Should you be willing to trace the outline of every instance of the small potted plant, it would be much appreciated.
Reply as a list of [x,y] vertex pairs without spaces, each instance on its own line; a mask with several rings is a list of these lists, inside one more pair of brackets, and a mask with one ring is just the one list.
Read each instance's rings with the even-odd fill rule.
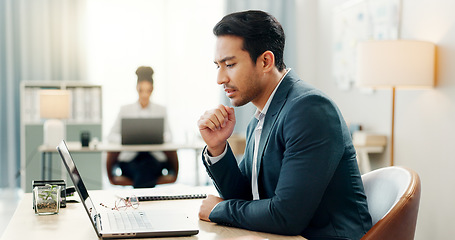
[[59,212],[60,203],[60,192],[61,186],[47,184],[44,186],[36,186],[33,191],[34,191],[34,202],[35,214],[41,215],[56,214]]

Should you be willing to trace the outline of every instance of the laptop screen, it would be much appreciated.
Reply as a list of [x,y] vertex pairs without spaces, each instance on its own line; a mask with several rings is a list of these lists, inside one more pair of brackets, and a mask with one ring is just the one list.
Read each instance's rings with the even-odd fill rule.
[[[84,207],[99,238],[150,237],[162,237],[196,235],[199,231],[193,222],[191,222],[187,214],[177,211],[167,211],[160,213],[160,219],[150,218],[155,215],[157,211],[149,212],[137,211],[134,219],[138,219],[142,221],[142,225],[148,227],[144,228],[138,228],[125,230],[124,227],[129,224],[126,224],[115,229],[101,226],[103,222],[92,201],[85,186],[64,140],[57,147],[57,149],[67,170],[82,201]],[[108,215],[104,216],[109,220],[105,221],[110,223]],[[127,214],[132,212],[121,212]]]
[[129,145],[152,144],[162,144],[164,141],[164,118],[122,118],[121,123],[121,141],[122,145]]
[[66,145],[65,141],[61,141],[57,148],[58,151],[67,170],[80,197],[87,212],[90,217],[91,222],[97,233],[99,235],[97,228],[96,229],[95,216],[98,214],[91,199],[85,186],[75,164],[72,158]]

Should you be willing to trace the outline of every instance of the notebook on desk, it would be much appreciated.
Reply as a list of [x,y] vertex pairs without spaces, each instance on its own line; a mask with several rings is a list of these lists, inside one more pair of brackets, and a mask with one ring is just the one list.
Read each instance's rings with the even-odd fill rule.
[[[57,147],[58,151],[74,185],[80,197],[87,214],[99,238],[123,238],[146,237],[175,236],[185,236],[194,235],[199,232],[195,223],[192,223],[185,214],[178,212],[167,211],[163,214],[159,214],[155,211],[143,211],[139,210],[129,211],[116,211],[114,210],[101,212],[97,210],[91,199],[87,190],[66,145],[64,140]],[[117,219],[123,219],[121,223],[117,223]],[[123,223],[124,220],[128,220],[128,224]]]
[[122,145],[130,145],[153,144],[162,144],[164,141],[164,118],[123,118],[121,121],[121,141]]
[[187,185],[176,183],[159,185],[153,188],[142,188],[131,190],[120,190],[115,192],[115,195],[121,198],[127,198],[132,195],[138,198],[139,201],[155,201],[170,200],[193,199],[197,199],[206,198],[208,192],[214,195],[218,194],[205,187],[188,187]]

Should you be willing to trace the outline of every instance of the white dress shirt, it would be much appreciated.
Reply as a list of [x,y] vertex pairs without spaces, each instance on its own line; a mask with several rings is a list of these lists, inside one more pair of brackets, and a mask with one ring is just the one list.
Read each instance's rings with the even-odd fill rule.
[[[160,105],[149,102],[148,106],[144,108],[140,105],[139,101],[130,104],[122,106],[108,136],[108,140],[110,143],[121,144],[121,118],[143,118],[164,117],[164,141],[168,143],[171,139],[171,136],[168,124],[167,123],[167,115],[166,108]],[[128,162],[132,160],[137,156],[137,152],[122,151],[119,156],[117,160],[124,162]],[[164,153],[160,152],[150,152],[157,160],[162,161],[166,160]]]
[[[283,79],[291,69],[287,69],[285,74],[282,77],[272,93],[269,97],[262,111],[256,110],[255,118],[259,120],[254,132],[255,135],[254,152],[252,167],[252,188],[253,200],[258,200],[259,198],[258,188],[257,181],[258,176],[257,169],[257,165],[259,141],[262,133],[262,128],[265,118],[267,111],[274,96],[276,92]],[[227,150],[227,144],[224,152],[220,155],[215,157],[211,157],[208,153],[206,148],[204,155],[207,163],[210,165],[214,164],[220,160],[226,154]]]

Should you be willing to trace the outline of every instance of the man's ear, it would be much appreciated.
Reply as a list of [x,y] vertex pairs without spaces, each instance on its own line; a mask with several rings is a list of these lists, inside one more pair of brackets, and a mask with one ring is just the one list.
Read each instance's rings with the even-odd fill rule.
[[261,66],[263,68],[263,72],[268,72],[272,70],[275,66],[275,57],[272,51],[266,51],[259,57]]

